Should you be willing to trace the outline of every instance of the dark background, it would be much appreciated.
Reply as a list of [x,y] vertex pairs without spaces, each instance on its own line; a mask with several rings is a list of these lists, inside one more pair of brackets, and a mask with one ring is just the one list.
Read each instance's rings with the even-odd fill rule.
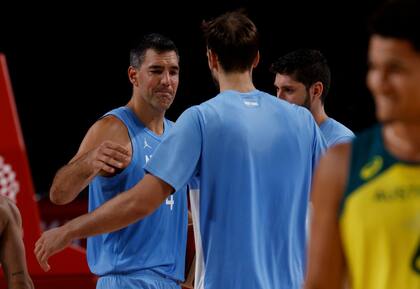
[[373,103],[365,85],[367,39],[366,28],[366,19],[376,5],[383,1],[336,1],[332,3],[321,1],[205,1],[167,2],[161,1],[113,2],[109,0],[99,4],[58,1],[52,5],[17,3],[12,7],[2,6],[0,21],[0,49],[6,56],[37,194],[45,197],[57,169],[69,161],[76,152],[79,144],[91,124],[104,113],[116,106],[124,105],[130,98],[132,88],[127,78],[129,49],[136,45],[145,33],[156,32],[166,35],[173,39],[180,50],[181,60],[180,84],[175,102],[167,113],[169,119],[174,120],[188,107],[208,99],[216,94],[207,66],[204,43],[201,36],[200,25],[203,19],[208,20],[226,11],[242,7],[256,24],[261,34],[261,63],[254,72],[254,82],[258,88],[274,94],[273,76],[268,70],[270,65],[278,56],[298,48],[318,48],[328,59],[332,73],[332,87],[326,101],[326,113],[357,132],[375,123]]

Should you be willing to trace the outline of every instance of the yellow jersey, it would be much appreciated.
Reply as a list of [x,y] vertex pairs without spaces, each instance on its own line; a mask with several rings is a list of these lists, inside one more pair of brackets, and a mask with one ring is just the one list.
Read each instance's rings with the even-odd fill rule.
[[351,288],[356,289],[420,289],[420,163],[411,163],[398,160],[385,149],[380,126],[376,126],[357,137],[353,142],[348,182],[342,203],[342,209],[340,215],[340,228],[343,246],[350,274]]

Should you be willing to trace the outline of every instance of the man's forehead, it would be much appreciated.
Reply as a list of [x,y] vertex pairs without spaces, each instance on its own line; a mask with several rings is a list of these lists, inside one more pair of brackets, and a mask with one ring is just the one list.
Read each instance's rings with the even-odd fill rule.
[[179,67],[179,60],[178,56],[175,51],[169,51],[161,52],[159,53],[155,51],[150,50],[146,52],[144,63],[147,67],[154,66],[168,66],[176,68]]
[[277,74],[276,79],[276,81],[280,82],[282,85],[287,86],[298,85],[301,83],[295,79],[290,75],[282,74]]

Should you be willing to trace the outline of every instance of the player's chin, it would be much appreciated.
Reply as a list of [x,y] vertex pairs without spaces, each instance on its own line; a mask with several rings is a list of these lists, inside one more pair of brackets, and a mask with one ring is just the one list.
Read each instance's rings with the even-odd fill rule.
[[173,103],[173,99],[163,99],[159,102],[159,106],[164,110],[170,109],[169,108],[172,104]]
[[389,101],[377,101],[376,104],[376,116],[379,122],[385,122],[392,121],[398,115],[398,111],[396,108],[396,104]]
[[383,110],[377,110],[376,113],[376,117],[378,121],[382,123],[387,124],[391,123],[395,121],[402,120],[401,115],[396,111],[394,111],[390,109],[384,110],[386,109],[381,109]]

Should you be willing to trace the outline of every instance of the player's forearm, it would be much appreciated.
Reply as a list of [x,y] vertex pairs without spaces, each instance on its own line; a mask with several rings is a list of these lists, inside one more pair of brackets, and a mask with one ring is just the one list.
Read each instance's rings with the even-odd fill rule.
[[65,232],[69,240],[77,239],[114,231],[120,229],[145,217],[153,212],[165,199],[172,191],[172,188],[168,185],[160,185],[155,177],[147,175],[142,181],[130,190],[120,194],[104,204],[92,212],[81,216],[69,222],[64,226]]
[[28,272],[22,272],[16,272],[16,274],[7,280],[8,286],[8,288],[19,289],[33,289],[34,287],[33,283],[30,277],[29,276]]
[[14,220],[10,220],[7,229],[3,233],[2,247],[0,251],[0,259],[3,269],[4,274],[8,284],[8,288],[21,289],[26,289],[33,288],[33,284],[30,278],[27,268],[25,254],[25,250],[21,234],[21,228],[14,224]]
[[50,189],[50,198],[53,203],[58,204],[66,204],[70,202],[75,199],[78,195],[90,182],[94,177],[96,173],[86,162],[82,156],[81,158],[61,168],[56,174],[54,178],[53,183]]

